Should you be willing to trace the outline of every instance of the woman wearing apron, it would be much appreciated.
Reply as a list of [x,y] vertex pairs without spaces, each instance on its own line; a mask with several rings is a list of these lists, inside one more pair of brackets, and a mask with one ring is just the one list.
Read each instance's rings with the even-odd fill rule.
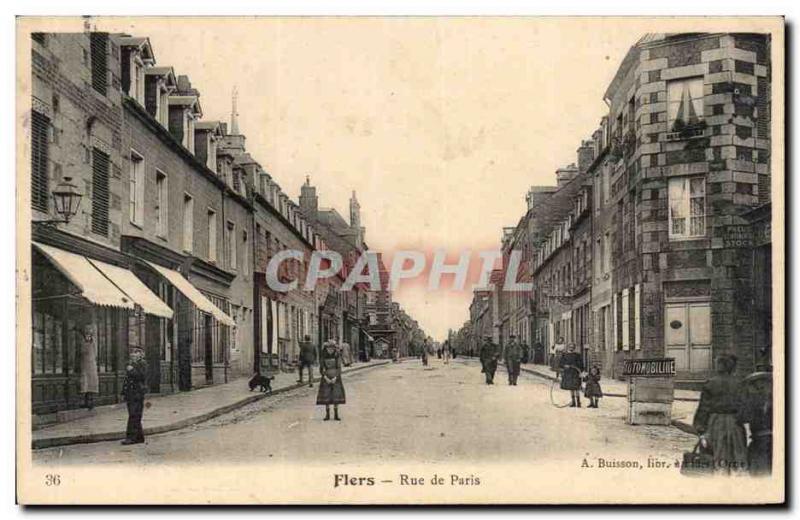
[[321,379],[317,397],[317,405],[325,405],[326,413],[324,420],[326,421],[330,420],[330,405],[334,406],[334,420],[339,421],[338,404],[345,404],[345,392],[341,378],[342,360],[341,353],[333,341],[329,341],[324,344],[321,355],[320,364]]

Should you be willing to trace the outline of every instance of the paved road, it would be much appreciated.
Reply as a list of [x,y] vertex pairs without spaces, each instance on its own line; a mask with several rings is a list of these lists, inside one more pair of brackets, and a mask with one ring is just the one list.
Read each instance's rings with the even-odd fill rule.
[[[343,422],[322,422],[323,408],[315,406],[316,386],[269,398],[207,422],[183,430],[149,437],[145,445],[120,446],[118,441],[34,451],[35,462],[47,464],[69,464],[134,462],[144,464],[268,462],[337,463],[398,460],[411,460],[422,463],[492,461],[575,462],[586,456],[621,458],[652,456],[674,459],[693,445],[694,438],[672,427],[627,426],[624,422],[625,399],[603,398],[600,409],[557,408],[551,404],[550,383],[523,373],[516,387],[506,386],[504,368],[499,368],[495,386],[484,386],[478,365],[475,361],[458,359],[446,365],[435,358],[427,368],[417,360],[357,372],[344,378],[348,403],[342,407]],[[555,400],[563,400],[563,394],[557,391]]]

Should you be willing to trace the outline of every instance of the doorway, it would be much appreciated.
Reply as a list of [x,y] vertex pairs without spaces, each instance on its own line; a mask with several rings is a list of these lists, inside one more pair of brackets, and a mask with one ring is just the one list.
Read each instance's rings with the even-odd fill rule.
[[712,342],[710,302],[683,302],[679,303],[667,303],[665,307],[665,334],[666,356],[675,359],[676,371],[699,373],[710,371],[712,367]]

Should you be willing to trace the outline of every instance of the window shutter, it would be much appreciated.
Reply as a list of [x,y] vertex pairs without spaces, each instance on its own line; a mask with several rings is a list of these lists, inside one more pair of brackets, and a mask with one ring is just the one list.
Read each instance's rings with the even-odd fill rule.
[[47,116],[32,110],[31,155],[31,200],[33,208],[47,213],[49,204],[49,176],[48,172],[49,158],[49,136],[50,120]]
[[641,307],[640,284],[635,284],[634,305],[634,343],[636,351],[641,349]]
[[622,349],[625,351],[629,350],[630,346],[629,321],[629,290],[625,288],[622,292],[622,341]]
[[92,86],[95,90],[101,94],[106,95],[107,91],[107,52],[108,34],[94,32],[90,36]]
[[139,166],[136,171],[137,175],[136,184],[136,196],[135,219],[136,223],[143,227],[144,225],[145,188],[146,178],[146,165],[144,159],[139,162]]
[[613,323],[612,332],[612,340],[613,350],[618,350],[618,340],[617,336],[618,326],[617,301],[618,298],[616,293],[613,293],[612,298],[612,325]]
[[93,159],[92,163],[93,167],[92,204],[92,231],[103,236],[107,236],[108,232],[109,198],[109,156],[96,148],[93,148]]

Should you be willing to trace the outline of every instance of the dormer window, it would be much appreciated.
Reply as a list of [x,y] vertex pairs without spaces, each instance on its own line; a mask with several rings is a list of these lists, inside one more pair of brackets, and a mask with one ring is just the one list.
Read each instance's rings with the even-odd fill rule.
[[195,148],[194,144],[195,144],[194,136],[195,130],[195,123],[194,114],[188,109],[184,111],[185,116],[184,123],[184,132],[182,144],[194,155]]
[[140,104],[144,107],[144,102],[145,66],[138,54],[132,54],[131,56],[130,75],[131,73],[129,95],[135,99]]
[[210,132],[208,135],[207,150],[207,156],[206,163],[207,167],[216,173],[218,173],[217,164],[217,140],[214,134]]
[[169,97],[176,89],[176,81],[172,67],[146,67],[144,71],[144,105],[149,114],[161,124],[164,128],[169,128]]

